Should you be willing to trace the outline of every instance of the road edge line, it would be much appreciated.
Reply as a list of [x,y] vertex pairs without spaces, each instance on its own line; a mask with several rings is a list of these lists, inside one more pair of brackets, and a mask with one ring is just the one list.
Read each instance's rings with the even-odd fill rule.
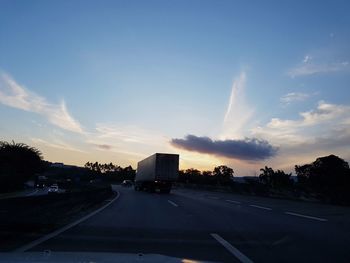
[[253,263],[253,261],[246,256],[236,248],[227,241],[224,239],[219,235],[215,233],[211,233],[210,235],[218,242],[223,246],[241,262],[244,263]]
[[87,215],[67,225],[48,234],[25,245],[13,250],[13,252],[24,252],[56,236],[73,227],[77,225],[95,215],[106,208],[111,204],[118,199],[120,195],[119,191],[115,191],[117,194],[117,196],[111,200],[111,201]]

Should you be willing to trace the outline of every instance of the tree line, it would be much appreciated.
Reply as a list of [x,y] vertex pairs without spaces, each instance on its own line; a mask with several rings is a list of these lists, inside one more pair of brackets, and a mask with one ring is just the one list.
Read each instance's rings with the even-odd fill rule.
[[113,181],[120,182],[124,180],[133,180],[135,179],[136,171],[137,170],[133,169],[131,165],[124,167],[124,168],[118,165],[113,164],[112,162],[108,163],[91,162],[87,162],[84,166],[85,168],[89,170],[92,176],[95,175],[95,179],[100,178],[109,181]]
[[292,174],[279,169],[275,170],[271,167],[266,166],[260,169],[260,173],[258,177],[244,177],[246,183],[240,183],[233,179],[234,172],[232,168],[223,165],[215,167],[213,171],[202,171],[192,168],[185,170],[180,170],[178,182],[185,184],[189,184],[215,186],[225,186],[230,187],[232,191],[247,192],[267,195],[276,191],[283,195],[287,196],[294,195],[298,196],[305,195],[309,196],[311,195],[318,199],[339,204],[350,204],[350,172],[349,165],[346,161],[339,157],[334,155],[319,157],[315,161],[308,164],[296,165],[294,168],[297,180],[293,180]]
[[[264,191],[283,190],[294,191],[302,191],[306,193],[316,193],[322,198],[327,198],[338,203],[344,201],[350,203],[350,170],[349,165],[346,161],[335,155],[331,155],[323,157],[319,157],[312,163],[300,165],[295,165],[294,169],[297,176],[297,181],[292,180],[292,174],[266,166],[260,169],[260,174],[258,178],[250,177],[246,177],[246,183],[256,189],[261,189]],[[42,174],[53,169],[50,162],[44,161],[41,152],[37,149],[22,143],[0,141],[0,192],[12,191],[23,188],[23,184],[30,179],[35,178],[35,175]],[[136,171],[132,166],[121,167],[112,163],[87,162],[83,168],[77,167],[71,169],[51,171],[56,178],[63,177],[72,178],[78,174],[81,179],[87,181],[100,180],[118,182],[135,179]],[[179,171],[178,183],[185,184],[189,184],[219,186],[227,186],[236,189],[239,183],[234,180],[234,170],[226,165],[216,166],[212,171],[200,171],[194,168]]]
[[232,183],[233,179],[234,172],[233,169],[227,166],[223,165],[215,167],[212,171],[207,170],[202,172],[196,169],[192,168],[184,170],[180,170],[179,173],[178,182],[180,183],[191,184],[214,185],[229,185]]

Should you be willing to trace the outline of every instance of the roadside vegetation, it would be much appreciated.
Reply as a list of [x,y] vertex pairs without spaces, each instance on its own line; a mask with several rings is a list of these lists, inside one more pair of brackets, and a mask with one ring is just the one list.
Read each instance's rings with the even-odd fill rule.
[[92,162],[88,162],[83,166],[90,171],[90,176],[95,179],[101,179],[101,180],[113,183],[119,183],[123,181],[124,180],[135,180],[136,170],[131,167],[133,166],[122,167],[118,165],[116,165],[112,163],[104,163]]
[[[271,167],[266,166],[260,169],[260,176],[246,177],[241,182],[234,178],[234,170],[226,165],[216,166],[212,171],[203,171],[193,168],[179,171],[178,186],[191,187],[198,187],[207,189],[231,191],[241,193],[286,198],[311,200],[350,205],[350,171],[349,164],[338,156],[330,155],[317,158],[314,162],[307,164],[295,165],[295,171],[296,177],[290,173],[286,173],[282,170],[275,170]],[[111,163],[88,162],[82,167],[63,165],[56,165],[50,162],[43,160],[42,153],[36,148],[20,143],[0,141],[0,192],[11,192],[23,189],[25,184],[29,180],[33,180],[37,186],[42,185],[58,184],[69,192],[79,191],[93,187],[104,187],[112,183],[120,183],[124,180],[135,180],[136,170],[131,166],[124,167]]]
[[[60,164],[56,164],[43,160],[42,153],[37,149],[22,143],[8,142],[0,141],[0,193],[18,192],[20,194],[9,197],[0,198],[0,208],[1,212],[0,223],[0,252],[10,251],[41,236],[67,224],[95,210],[105,203],[104,201],[114,196],[110,184],[96,179],[96,177],[89,169],[85,168]],[[36,187],[45,188],[53,183],[66,191],[59,194],[28,195],[22,191],[28,185],[28,181],[32,181]]]
[[350,205],[350,173],[349,164],[338,156],[332,155],[320,157],[310,164],[295,165],[296,180],[293,180],[292,173],[286,173],[282,170],[276,170],[266,166],[260,169],[260,175],[255,177],[244,177],[244,181],[238,182],[234,177],[234,170],[226,166],[215,167],[213,171],[200,171],[193,168],[179,171],[179,182],[181,186],[202,188],[210,190],[220,190],[231,191],[240,193],[301,200],[317,201],[345,205]]
[[179,183],[188,184],[210,185],[219,186],[224,186],[231,185],[233,181],[233,176],[234,172],[232,168],[222,165],[217,167],[216,167],[211,171],[200,171],[196,169],[192,168],[185,170],[179,170],[179,176],[178,181]]
[[22,143],[15,143],[13,140],[11,143],[4,141],[0,141],[0,192],[9,192],[22,189],[25,182],[34,177],[35,174],[43,171],[44,165],[42,155],[40,151],[35,148]]

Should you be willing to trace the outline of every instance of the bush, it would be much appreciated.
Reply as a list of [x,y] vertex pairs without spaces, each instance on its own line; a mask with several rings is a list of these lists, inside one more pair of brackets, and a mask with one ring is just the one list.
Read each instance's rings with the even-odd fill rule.
[[14,143],[16,142],[9,143],[4,141],[0,141],[0,192],[6,192],[16,190],[22,188],[24,183],[42,169],[42,155],[40,151],[34,148],[22,143]]

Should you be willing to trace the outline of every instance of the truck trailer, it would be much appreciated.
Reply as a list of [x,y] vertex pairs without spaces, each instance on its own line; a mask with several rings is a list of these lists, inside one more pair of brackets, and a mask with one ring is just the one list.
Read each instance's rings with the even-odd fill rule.
[[146,191],[153,192],[158,191],[162,193],[170,193],[172,183],[176,181],[178,177],[179,163],[179,155],[177,154],[156,153],[152,155],[139,162],[138,162],[136,175],[135,178],[135,187],[134,185],[136,191]]

